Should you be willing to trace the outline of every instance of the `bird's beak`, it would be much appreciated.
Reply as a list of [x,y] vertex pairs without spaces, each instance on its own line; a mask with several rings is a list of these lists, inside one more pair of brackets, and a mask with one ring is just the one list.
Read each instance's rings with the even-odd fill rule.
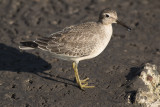
[[122,22],[118,20],[116,20],[117,24],[119,24],[128,29],[128,31],[131,31],[131,28],[126,25]]

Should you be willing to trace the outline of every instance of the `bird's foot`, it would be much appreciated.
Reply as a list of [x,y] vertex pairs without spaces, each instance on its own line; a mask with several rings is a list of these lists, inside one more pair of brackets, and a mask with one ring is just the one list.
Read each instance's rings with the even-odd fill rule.
[[88,82],[89,78],[86,78],[86,79],[78,81],[77,82],[81,89],[88,88],[94,88],[96,86],[89,86],[87,80]]

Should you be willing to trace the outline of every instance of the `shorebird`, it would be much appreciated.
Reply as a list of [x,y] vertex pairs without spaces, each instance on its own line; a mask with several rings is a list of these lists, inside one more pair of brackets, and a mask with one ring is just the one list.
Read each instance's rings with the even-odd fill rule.
[[88,82],[89,78],[83,79],[85,80],[80,80],[80,78],[78,72],[78,64],[80,61],[93,58],[97,56],[105,49],[109,42],[111,38],[112,34],[112,23],[117,23],[125,27],[129,30],[131,30],[131,28],[130,28],[123,23],[119,21],[117,15],[116,11],[109,9],[105,9],[101,11],[99,16],[99,20],[95,22],[89,22],[83,23],[76,25],[74,25],[67,27],[60,31],[52,34],[48,36],[38,38],[34,41],[30,41],[20,42],[21,44],[20,49],[21,49],[25,50],[38,48],[42,50],[47,51],[53,54],[54,57],[57,58],[64,60],[71,61],[73,62],[73,67],[75,74],[76,81],[79,86],[81,89],[88,88],[94,88],[94,86],[92,86],[88,85]]

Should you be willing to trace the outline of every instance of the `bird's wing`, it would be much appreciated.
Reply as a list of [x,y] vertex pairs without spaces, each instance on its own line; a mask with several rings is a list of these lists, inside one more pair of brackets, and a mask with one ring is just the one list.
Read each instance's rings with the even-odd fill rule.
[[95,41],[94,32],[91,31],[92,29],[91,30],[87,29],[91,27],[88,25],[83,25],[83,24],[80,26],[74,26],[68,27],[59,32],[55,33],[48,37],[43,37],[39,38],[35,41],[39,46],[41,49],[49,51],[55,54],[59,54],[67,56],[76,57],[88,56],[93,50],[93,49],[95,45]]

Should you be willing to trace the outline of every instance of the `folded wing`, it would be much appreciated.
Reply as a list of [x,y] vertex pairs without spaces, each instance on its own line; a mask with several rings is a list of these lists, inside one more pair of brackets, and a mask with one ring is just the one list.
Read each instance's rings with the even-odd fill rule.
[[58,54],[73,57],[81,57],[90,55],[91,51],[92,52],[95,45],[95,38],[93,36],[95,35],[91,31],[87,32],[85,27],[88,27],[85,25],[83,26],[73,26],[66,28],[63,30],[59,32],[53,34],[48,37],[43,37],[39,38],[34,42],[37,43],[39,48],[44,50],[49,51],[55,54]]

